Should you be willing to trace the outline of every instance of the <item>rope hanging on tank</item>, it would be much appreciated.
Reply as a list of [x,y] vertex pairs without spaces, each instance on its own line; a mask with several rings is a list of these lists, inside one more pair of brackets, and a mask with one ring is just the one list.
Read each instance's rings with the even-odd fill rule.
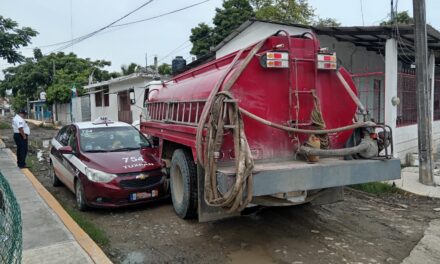
[[[311,113],[311,120],[313,124],[321,130],[325,129],[326,125],[322,115],[319,99],[316,94],[316,90],[312,90],[312,95],[314,99],[314,107]],[[328,134],[320,134],[322,135],[317,135],[320,141],[320,148],[324,149],[328,149],[329,147],[329,139]]]
[[[254,165],[248,142],[244,131],[242,117],[237,103],[228,104],[228,109],[224,109],[224,100],[227,98],[232,100],[233,98],[229,91],[233,85],[258,51],[262,47],[266,40],[266,38],[254,46],[246,56],[240,65],[234,72],[226,83],[223,85],[224,81],[246,49],[240,50],[235,57],[210,94],[201,115],[200,121],[197,128],[196,139],[196,149],[199,164],[203,164],[205,171],[205,186],[204,198],[206,203],[211,206],[221,207],[231,212],[242,211],[252,199],[253,183],[252,172]],[[215,155],[220,150],[223,140],[223,134],[224,120],[220,119],[222,111],[227,111],[230,125],[234,125],[233,133],[236,169],[236,176],[234,185],[227,193],[222,194],[218,191],[217,184],[217,163]],[[209,120],[206,141],[206,149],[202,157],[202,142],[203,130],[209,114]],[[247,188],[246,196],[242,195]],[[222,86],[222,92],[218,92]]]

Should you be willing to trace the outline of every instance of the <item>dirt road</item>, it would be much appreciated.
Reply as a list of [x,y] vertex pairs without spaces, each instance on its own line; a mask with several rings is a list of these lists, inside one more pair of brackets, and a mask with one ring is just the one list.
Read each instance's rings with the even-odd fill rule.
[[[323,206],[303,206],[261,209],[249,215],[210,223],[200,223],[182,220],[175,215],[170,201],[157,202],[140,207],[117,210],[93,210],[83,213],[78,211],[82,216],[104,230],[111,243],[103,248],[115,263],[294,263],[398,263],[405,258],[420,239],[430,220],[440,217],[440,213],[433,210],[440,207],[440,201],[406,194],[389,193],[376,196],[346,188],[344,202]],[[64,187],[55,188],[51,186],[47,168],[47,161],[35,162],[32,169],[34,173],[43,184],[65,207],[75,208],[74,195]],[[34,136],[46,138],[55,132],[34,128]],[[31,155],[35,161],[37,151],[33,151]]]

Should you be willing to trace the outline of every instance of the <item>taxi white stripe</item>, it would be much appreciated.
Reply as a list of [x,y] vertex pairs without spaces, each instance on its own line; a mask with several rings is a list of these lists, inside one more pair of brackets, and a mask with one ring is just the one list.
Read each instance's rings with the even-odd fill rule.
[[[86,175],[86,170],[87,166],[76,156],[72,154],[63,154],[64,157],[70,162],[71,162],[74,167],[79,171],[85,175]],[[64,146],[60,143],[54,138],[51,143],[52,143],[52,147],[53,146],[58,150],[62,147]]]

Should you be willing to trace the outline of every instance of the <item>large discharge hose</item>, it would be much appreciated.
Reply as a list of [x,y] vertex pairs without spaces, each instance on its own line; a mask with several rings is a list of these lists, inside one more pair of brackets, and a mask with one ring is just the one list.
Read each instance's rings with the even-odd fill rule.
[[[272,122],[255,115],[240,107],[229,91],[234,84],[255,55],[261,48],[267,39],[264,39],[255,45],[249,52],[238,67],[233,73],[225,84],[223,84],[228,75],[234,68],[243,53],[247,48],[240,50],[217,83],[209,96],[202,112],[196,135],[196,150],[198,163],[201,164],[205,171],[204,186],[204,196],[205,202],[210,206],[225,208],[229,212],[234,212],[243,210],[252,199],[253,187],[253,182],[252,171],[254,167],[254,163],[244,129],[242,114],[265,125],[280,129],[287,132],[291,132],[309,134],[326,134],[350,130],[361,127],[370,127],[376,125],[372,122],[358,122],[347,126],[331,129],[323,129],[315,130],[284,126]],[[228,127],[232,129],[234,145],[236,173],[235,182],[229,191],[223,194],[219,192],[217,181],[217,164],[218,154],[222,146],[224,134],[226,118],[228,122]],[[365,146],[361,144],[357,147],[347,150],[347,152],[358,151],[356,153],[364,151]],[[207,124],[207,131],[205,141],[205,149],[203,149],[203,132],[205,128],[205,124]],[[310,153],[310,151],[320,151],[303,148],[299,150]],[[335,150],[338,154],[343,150]]]

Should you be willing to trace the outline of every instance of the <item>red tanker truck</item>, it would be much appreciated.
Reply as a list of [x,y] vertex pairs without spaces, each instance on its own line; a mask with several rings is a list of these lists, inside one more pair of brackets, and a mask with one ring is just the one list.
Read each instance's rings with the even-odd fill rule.
[[270,37],[241,50],[181,73],[169,81],[146,87],[145,115],[140,125],[141,131],[151,137],[156,144],[159,158],[164,161],[169,170],[171,196],[175,211],[181,218],[193,218],[198,216],[199,221],[207,221],[238,214],[245,208],[253,205],[280,206],[300,204],[308,202],[318,204],[336,202],[343,198],[343,186],[347,185],[400,178],[400,161],[393,157],[391,129],[387,126],[373,123],[368,117],[368,113],[357,97],[357,90],[348,72],[337,64],[336,54],[320,48],[319,40],[311,33],[293,36],[281,31]]

